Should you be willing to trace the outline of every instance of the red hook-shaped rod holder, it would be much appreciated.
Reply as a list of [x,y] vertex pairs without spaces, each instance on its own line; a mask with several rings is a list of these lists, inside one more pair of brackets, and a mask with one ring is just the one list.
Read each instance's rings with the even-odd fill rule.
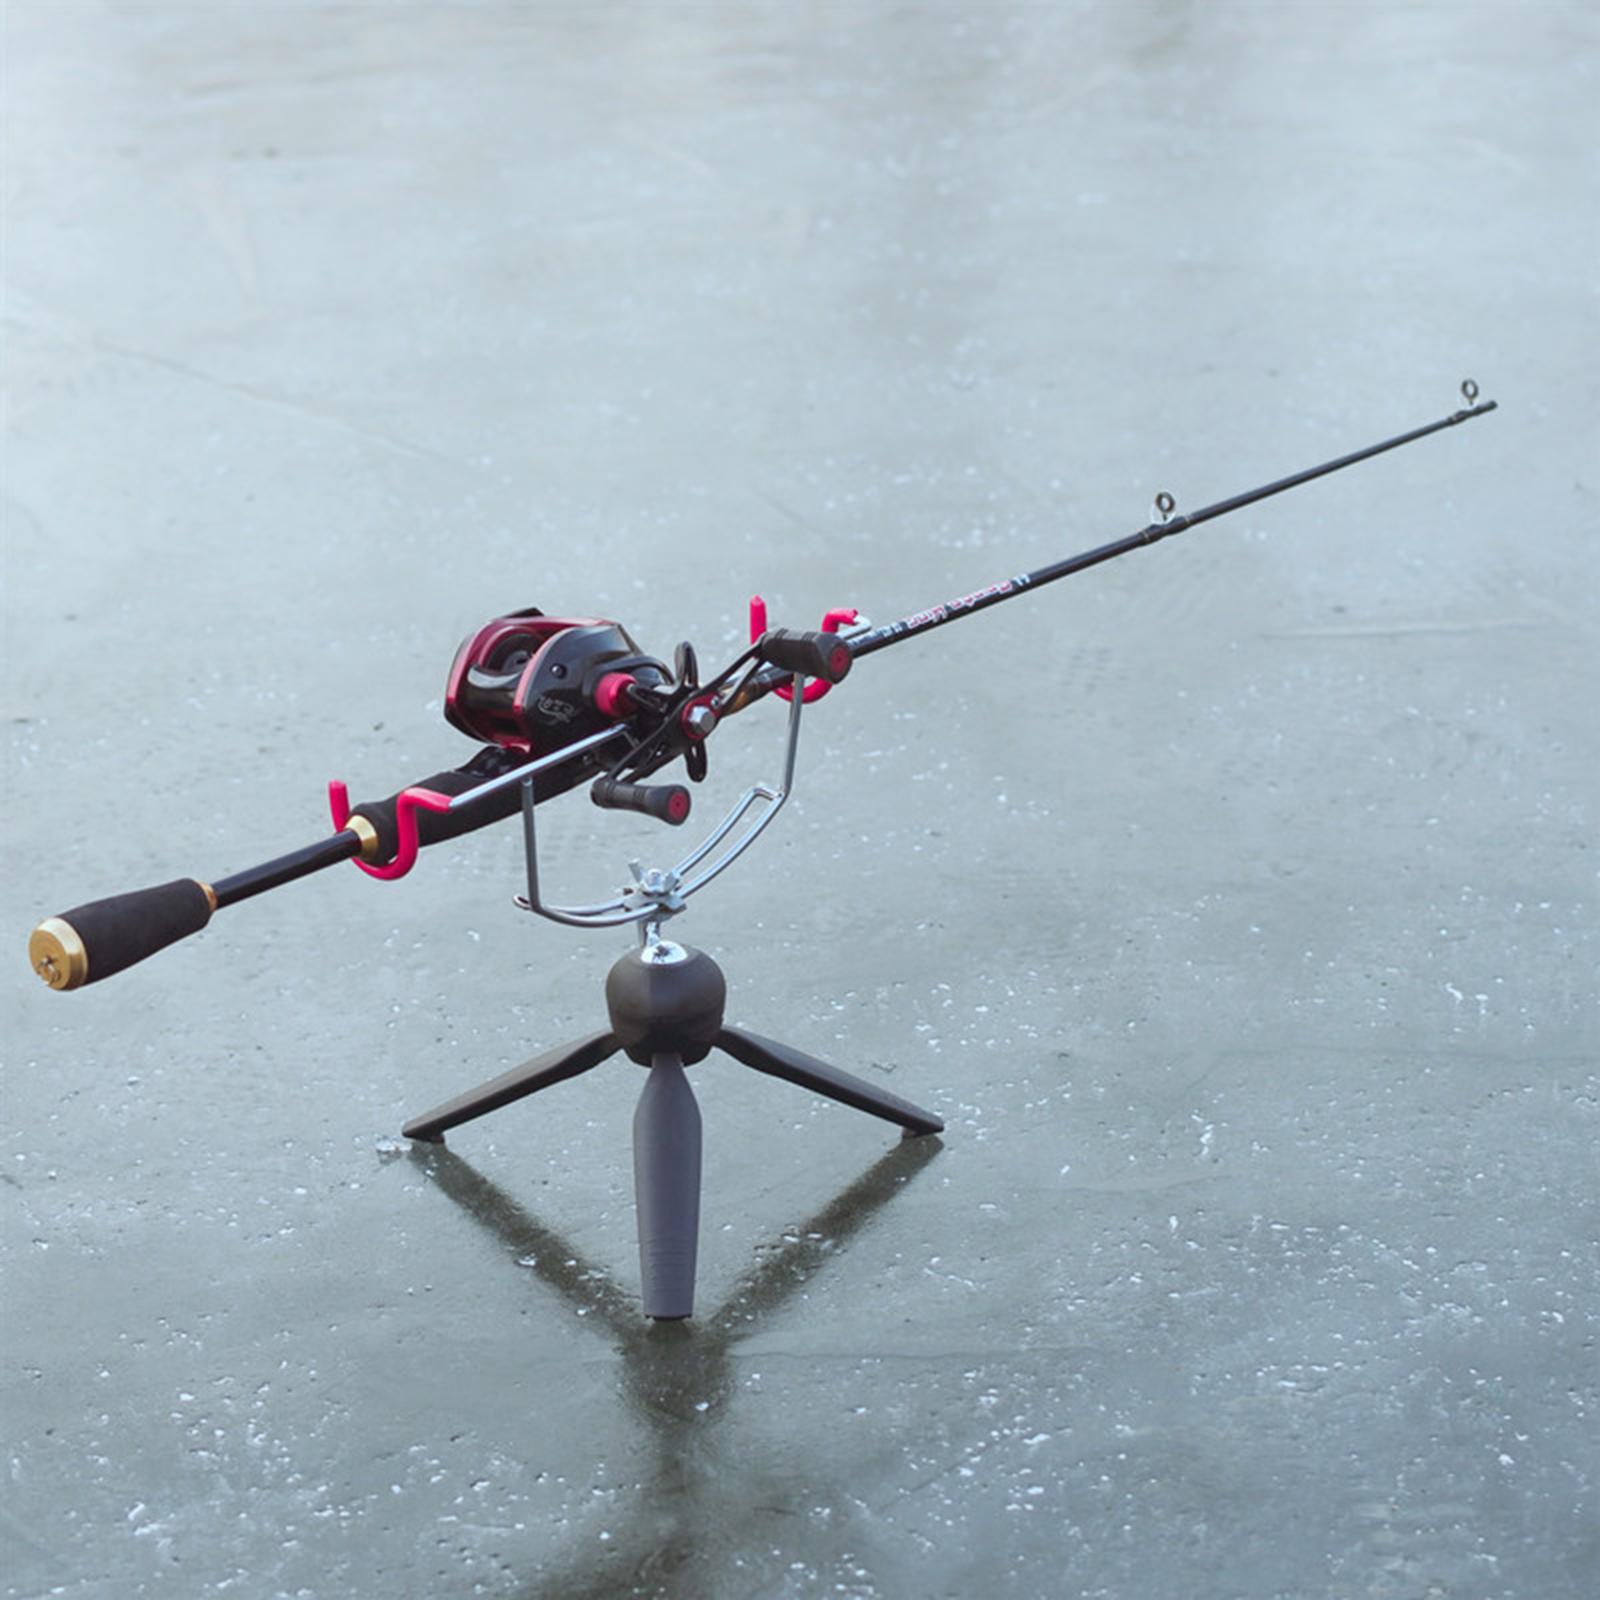
[[[768,615],[764,599],[758,595],[751,598],[749,605],[750,642],[755,643],[767,630]],[[829,610],[822,621],[820,632],[837,633],[842,625],[855,623],[859,614],[856,608]],[[802,704],[810,704],[826,695],[834,685],[820,679],[814,679],[805,685]],[[772,691],[786,701],[792,700],[792,687],[784,684]]]
[[[393,859],[384,865],[373,865],[357,860],[353,863],[361,870],[374,878],[392,880],[405,876],[415,864],[419,846],[416,812],[419,808],[440,813],[449,809],[451,798],[421,787],[410,787],[398,794],[396,805],[397,850]],[[350,817],[347,786],[342,781],[334,780],[328,784],[330,809],[336,832],[344,829]]]

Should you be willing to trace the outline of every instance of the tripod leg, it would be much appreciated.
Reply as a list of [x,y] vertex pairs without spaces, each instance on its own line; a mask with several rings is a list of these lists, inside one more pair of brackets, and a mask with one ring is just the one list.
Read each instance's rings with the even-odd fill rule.
[[634,1158],[637,1217],[644,1310],[653,1319],[681,1319],[691,1315],[694,1295],[701,1182],[701,1115],[678,1054],[657,1053],[654,1059],[634,1117]]
[[408,1122],[402,1130],[404,1137],[441,1143],[445,1131],[599,1065],[621,1047],[612,1032],[602,1032],[554,1049]]
[[747,1066],[790,1082],[831,1099],[898,1124],[913,1136],[943,1132],[943,1120],[892,1094],[791,1047],[739,1029],[724,1026],[716,1040],[716,1046]]

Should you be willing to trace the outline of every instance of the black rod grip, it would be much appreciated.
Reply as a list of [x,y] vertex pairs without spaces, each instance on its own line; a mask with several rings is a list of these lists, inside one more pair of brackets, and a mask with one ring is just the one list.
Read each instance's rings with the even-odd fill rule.
[[691,795],[684,785],[645,785],[602,777],[591,786],[590,794],[594,803],[602,808],[631,810],[640,812],[676,826],[687,820],[691,809]]
[[[418,843],[423,846],[453,838],[514,815],[520,804],[520,785],[510,785],[461,810],[441,812],[418,810],[416,814]],[[374,860],[392,861],[398,849],[397,793],[383,800],[360,803],[352,807],[352,814],[366,818],[378,835],[378,844]],[[451,798],[477,785],[497,772],[454,769],[436,774],[408,787],[424,788]]]
[[757,652],[761,660],[791,673],[796,672],[832,683],[839,683],[849,672],[852,662],[852,654],[848,643],[837,634],[781,629],[773,629],[764,634],[758,643]]
[[29,958],[37,974],[54,989],[72,989],[109,977],[208,925],[214,908],[211,890],[194,879],[178,879],[166,884],[91,902],[41,922],[29,939]]

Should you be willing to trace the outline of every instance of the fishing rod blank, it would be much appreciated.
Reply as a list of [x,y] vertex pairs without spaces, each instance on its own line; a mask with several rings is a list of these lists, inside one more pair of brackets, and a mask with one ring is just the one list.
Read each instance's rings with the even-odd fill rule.
[[1169,495],[1157,496],[1160,519],[1129,535],[892,622],[856,633],[767,631],[709,684],[700,684],[692,646],[680,644],[671,666],[642,654],[619,623],[548,617],[534,607],[496,619],[462,642],[447,678],[445,718],[481,744],[473,759],[380,801],[349,807],[343,784],[329,785],[335,832],[320,841],[212,883],[187,878],[83,905],[40,923],[29,939],[30,965],[51,988],[72,989],[109,977],[206,925],[217,910],[349,859],[378,878],[404,876],[420,848],[501,820],[590,780],[594,803],[681,823],[690,812],[687,788],[641,782],[681,756],[695,782],[706,774],[705,741],[723,719],[792,682],[798,695],[807,677],[834,684],[862,657],[1496,409],[1469,380],[1460,386],[1466,405],[1449,416],[1181,515]]

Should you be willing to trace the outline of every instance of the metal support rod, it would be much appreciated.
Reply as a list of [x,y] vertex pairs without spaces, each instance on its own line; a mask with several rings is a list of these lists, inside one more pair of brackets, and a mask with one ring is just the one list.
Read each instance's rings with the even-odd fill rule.
[[527,897],[530,906],[537,906],[540,902],[538,876],[536,826],[535,822],[536,800],[533,778],[529,776],[524,779],[521,785],[521,798],[527,881]]
[[565,746],[549,755],[518,766],[452,797],[449,806],[450,812],[463,809],[514,784],[522,783],[540,773],[578,758],[627,733],[626,727],[619,724]]

